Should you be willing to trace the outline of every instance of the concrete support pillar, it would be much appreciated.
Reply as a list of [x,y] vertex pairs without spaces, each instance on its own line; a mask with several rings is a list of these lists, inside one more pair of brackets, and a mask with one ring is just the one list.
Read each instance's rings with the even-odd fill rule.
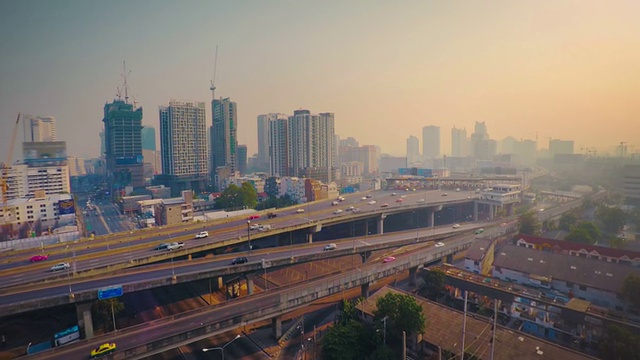
[[363,283],[361,286],[361,296],[366,299],[367,297],[368,299],[369,291],[369,283],[367,282],[368,283]]
[[192,260],[192,254],[190,254],[189,253],[188,258],[189,261]]
[[445,261],[448,264],[453,264],[453,254],[450,254],[446,256]]
[[478,221],[478,203],[474,201],[473,217],[473,221]]
[[308,236],[308,242],[309,244],[313,243],[313,233],[308,233],[307,238]]
[[218,289],[223,289],[224,285],[223,277],[222,276],[218,276],[220,277],[217,277],[217,287],[218,285],[217,289],[220,290]]
[[365,219],[365,234],[363,235],[367,236],[369,233],[369,221]]
[[432,227],[434,226],[435,212],[436,211],[428,211],[427,216],[427,227]]
[[365,251],[367,252],[361,252],[360,255],[362,259],[362,263],[365,263],[371,255],[371,252],[369,251]]
[[246,281],[247,285],[247,289],[248,295],[252,295],[254,292],[254,284],[253,279],[254,281],[255,274],[245,274]]
[[383,234],[384,232],[384,222],[385,216],[383,215],[379,218],[378,219],[378,234]]
[[278,341],[282,335],[282,321],[281,316],[277,316],[277,317],[272,318],[272,328],[274,336]]
[[94,337],[93,329],[93,325],[91,311],[91,303],[76,303],[76,310],[77,314],[78,324],[81,330],[81,334],[84,333],[84,339],[90,339]]
[[417,267],[413,267],[409,269],[409,281],[410,285],[414,285],[416,284],[417,274]]

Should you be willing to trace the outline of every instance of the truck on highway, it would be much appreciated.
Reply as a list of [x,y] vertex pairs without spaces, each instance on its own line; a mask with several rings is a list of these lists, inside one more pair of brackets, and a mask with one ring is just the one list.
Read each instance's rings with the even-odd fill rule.
[[258,229],[260,231],[264,231],[271,230],[272,228],[272,226],[268,224],[264,224],[266,225],[260,225]]
[[184,247],[184,243],[182,242],[171,242],[167,247],[167,249],[168,251],[180,249]]

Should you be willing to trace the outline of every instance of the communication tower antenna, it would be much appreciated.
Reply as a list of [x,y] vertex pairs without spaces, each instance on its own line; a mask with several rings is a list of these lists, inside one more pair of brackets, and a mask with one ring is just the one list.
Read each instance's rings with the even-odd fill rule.
[[211,83],[210,88],[210,89],[212,92],[212,100],[216,99],[215,98],[215,89],[216,89],[215,84],[217,65],[217,59],[218,49],[218,45],[216,45],[215,55],[214,62],[214,68],[213,77],[210,82]]

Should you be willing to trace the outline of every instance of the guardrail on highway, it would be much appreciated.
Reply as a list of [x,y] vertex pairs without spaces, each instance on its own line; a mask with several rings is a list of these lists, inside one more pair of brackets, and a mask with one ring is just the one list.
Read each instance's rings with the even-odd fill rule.
[[[88,340],[83,340],[68,347],[63,347],[32,356],[33,360],[60,357],[64,351],[71,347],[116,340],[120,337],[134,338],[138,334],[144,334],[147,343],[112,354],[113,359],[141,359],[218,334],[246,325],[266,320],[303,307],[323,297],[341,293],[343,290],[374,282],[382,278],[394,275],[401,271],[427,264],[468,248],[473,240],[473,238],[454,240],[443,247],[431,247],[420,249],[398,257],[395,261],[387,264],[373,263],[355,270],[302,284],[296,284],[273,291],[264,292],[233,300],[221,305],[205,307],[143,324]],[[174,334],[153,339],[153,329],[160,327],[172,331],[176,329]],[[179,330],[178,322],[186,326],[187,330]]]

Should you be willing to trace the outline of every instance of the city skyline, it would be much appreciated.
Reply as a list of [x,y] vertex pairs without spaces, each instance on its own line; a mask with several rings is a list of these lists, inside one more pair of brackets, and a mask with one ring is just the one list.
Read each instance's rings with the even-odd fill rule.
[[[116,99],[116,88],[122,86],[122,61],[127,60],[130,101],[150,110],[176,99],[207,101],[214,70],[214,50],[219,45],[216,81],[217,96],[233,98],[238,105],[238,143],[248,145],[248,156],[258,152],[256,118],[259,114],[286,113],[293,109],[320,109],[334,113],[336,132],[342,138],[353,136],[363,144],[378,144],[384,153],[404,155],[408,136],[419,136],[422,127],[435,124],[445,135],[454,127],[471,129],[475,121],[485,121],[492,138],[538,139],[538,147],[546,147],[549,138],[574,140],[576,153],[586,153],[590,147],[613,154],[619,142],[627,142],[630,154],[640,149],[628,135],[640,131],[640,107],[632,97],[639,90],[638,71],[640,28],[634,16],[640,9],[639,3],[619,1],[612,3],[562,1],[542,5],[524,2],[497,2],[485,4],[411,2],[370,6],[333,2],[318,4],[284,2],[273,4],[254,2],[235,3],[192,1],[180,5],[164,1],[112,2],[101,5],[68,0],[52,4],[40,0],[5,4],[0,20],[0,29],[9,36],[0,41],[0,143],[8,144],[16,113],[56,117],[58,139],[67,142],[68,154],[78,157],[98,157],[103,105]],[[191,18],[189,23],[166,23],[159,27],[154,20],[167,16]],[[159,128],[159,118],[152,110],[143,116],[143,125]],[[442,136],[441,153],[450,154],[450,137]],[[8,146],[1,146],[0,161],[5,161]],[[206,122],[211,124],[211,113],[207,111]],[[180,51],[165,51],[172,45]]]

